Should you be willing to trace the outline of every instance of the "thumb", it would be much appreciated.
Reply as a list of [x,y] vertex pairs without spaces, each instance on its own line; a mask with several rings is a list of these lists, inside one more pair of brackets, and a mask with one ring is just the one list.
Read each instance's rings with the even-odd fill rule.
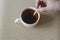
[[46,12],[47,11],[47,7],[39,7],[37,10],[40,12]]

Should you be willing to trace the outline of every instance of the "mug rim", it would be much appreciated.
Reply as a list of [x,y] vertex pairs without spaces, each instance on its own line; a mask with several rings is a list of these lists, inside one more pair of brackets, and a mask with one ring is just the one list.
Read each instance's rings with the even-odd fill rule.
[[[37,10],[36,8],[32,7],[27,7],[23,9],[20,16],[21,19],[21,23],[22,22],[24,23],[22,24],[33,25],[37,24],[40,18],[40,14]],[[22,12],[25,10],[28,9],[32,9],[37,12],[38,16],[37,22],[36,20],[34,23],[30,24],[27,23],[23,21],[23,20],[21,16],[22,16]]]

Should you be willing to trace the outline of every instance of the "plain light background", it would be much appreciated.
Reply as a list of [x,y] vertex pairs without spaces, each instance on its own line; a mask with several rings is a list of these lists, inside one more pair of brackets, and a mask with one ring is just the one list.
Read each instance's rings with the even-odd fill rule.
[[21,24],[15,24],[14,19],[15,21],[15,19],[20,17],[20,12],[21,12],[23,8],[28,7],[35,7],[36,1],[37,0],[1,0],[0,3],[0,9],[1,7],[0,12],[0,40],[59,40],[60,38],[59,39],[60,35],[59,32],[60,34],[60,17],[59,19],[60,15],[59,12],[57,12],[54,14],[44,14],[46,15],[41,14],[41,18],[39,23],[38,24],[35,28],[27,28],[25,27]]

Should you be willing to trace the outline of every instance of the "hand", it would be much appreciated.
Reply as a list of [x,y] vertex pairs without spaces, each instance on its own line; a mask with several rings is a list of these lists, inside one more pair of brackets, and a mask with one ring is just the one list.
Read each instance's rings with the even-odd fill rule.
[[60,0],[59,1],[55,0],[36,0],[36,6],[37,10],[41,11],[42,12],[50,11],[51,12],[55,11],[55,12],[59,10],[60,10]]
[[36,6],[37,10],[42,11],[46,11],[43,9],[47,9],[45,7],[47,6],[46,2],[42,0],[36,0]]

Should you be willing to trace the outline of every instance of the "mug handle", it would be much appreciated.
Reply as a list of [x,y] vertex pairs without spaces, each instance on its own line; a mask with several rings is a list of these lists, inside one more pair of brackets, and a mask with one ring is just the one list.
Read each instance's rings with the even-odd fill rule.
[[18,19],[15,19],[15,23],[21,23],[21,19],[20,18],[16,18]]

